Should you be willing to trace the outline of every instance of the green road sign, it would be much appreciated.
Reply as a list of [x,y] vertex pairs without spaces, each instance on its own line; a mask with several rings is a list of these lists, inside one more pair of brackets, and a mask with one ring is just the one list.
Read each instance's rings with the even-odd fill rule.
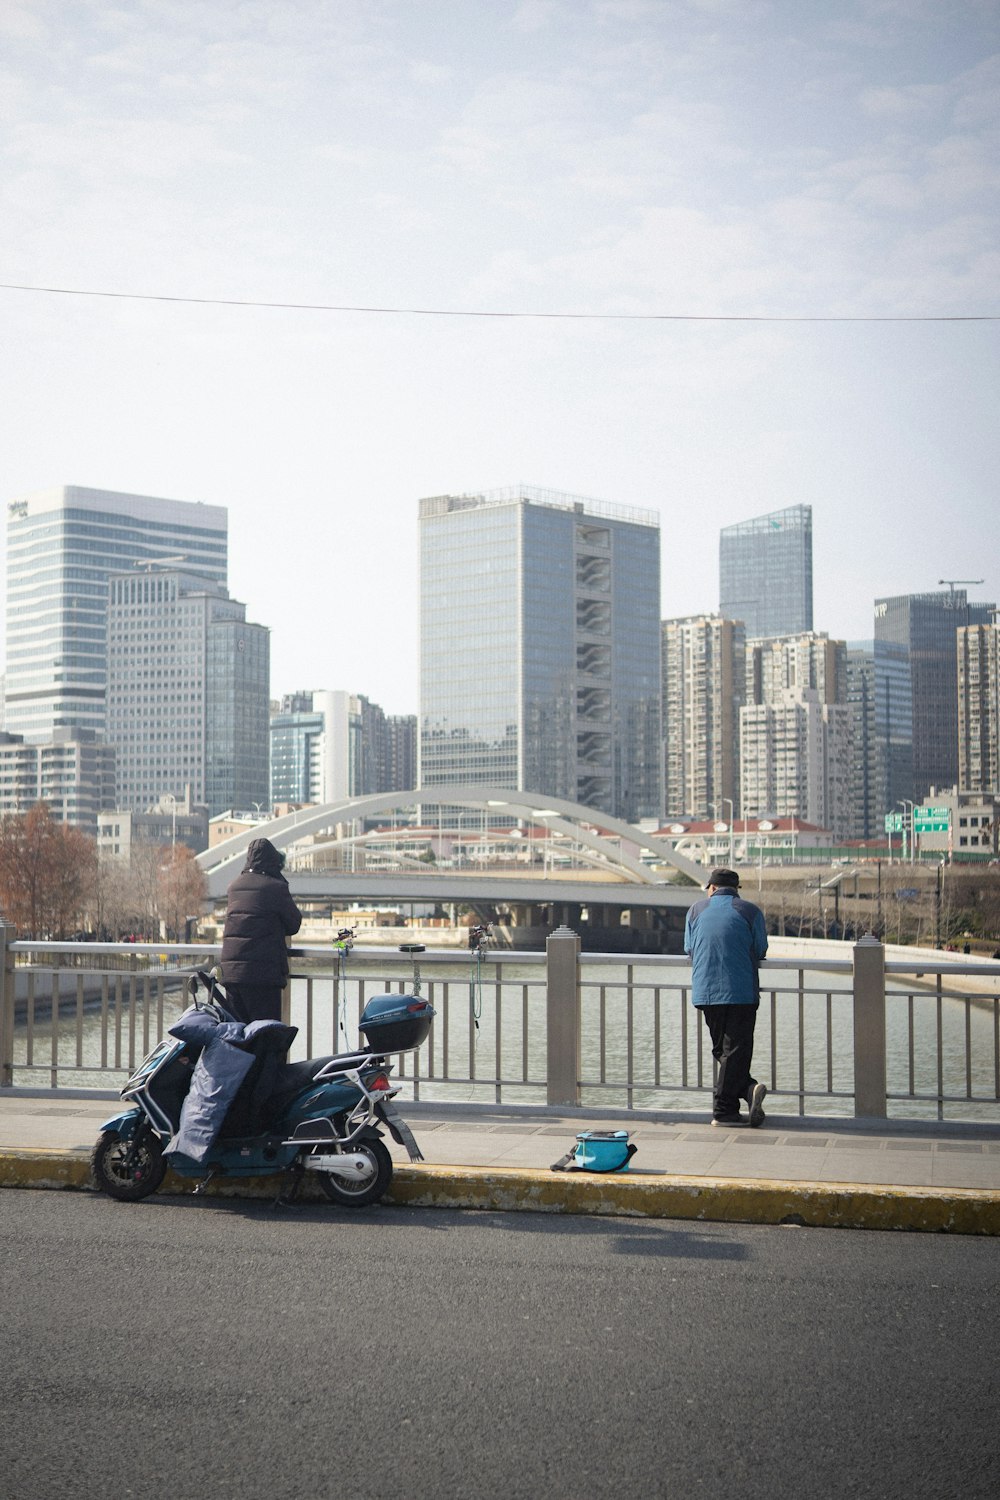
[[914,807],[913,820],[914,832],[918,834],[923,833],[947,833],[950,825],[950,809],[946,806]]
[[899,832],[903,832],[903,823],[902,814],[896,813],[885,814],[884,821],[884,828],[887,833]]

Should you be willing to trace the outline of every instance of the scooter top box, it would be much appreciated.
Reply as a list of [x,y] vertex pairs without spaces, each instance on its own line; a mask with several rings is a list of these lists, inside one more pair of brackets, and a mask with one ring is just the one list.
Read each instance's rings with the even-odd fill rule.
[[413,994],[382,994],[373,996],[367,1002],[360,1018],[359,1027],[373,1049],[385,1052],[394,1052],[415,1049],[421,1045],[428,1035],[436,1011],[428,1002]]

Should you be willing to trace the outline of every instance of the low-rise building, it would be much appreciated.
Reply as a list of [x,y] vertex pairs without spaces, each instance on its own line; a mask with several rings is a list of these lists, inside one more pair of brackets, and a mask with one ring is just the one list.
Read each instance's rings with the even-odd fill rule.
[[151,844],[165,846],[183,843],[196,854],[208,848],[209,823],[207,806],[192,803],[191,787],[187,787],[184,798],[164,797],[153,808],[141,813],[118,809],[102,811],[98,817],[97,836],[99,856],[130,860],[133,844]]

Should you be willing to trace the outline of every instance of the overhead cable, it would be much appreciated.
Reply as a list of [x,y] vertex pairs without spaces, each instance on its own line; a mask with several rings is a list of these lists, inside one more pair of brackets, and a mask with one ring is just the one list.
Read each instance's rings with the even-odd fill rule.
[[960,323],[1000,321],[1000,314],[891,314],[885,315],[759,314],[633,313],[619,312],[504,310],[316,303],[173,295],[6,283],[0,283],[0,289],[45,294],[192,305],[375,315],[454,318],[656,322],[796,323]]

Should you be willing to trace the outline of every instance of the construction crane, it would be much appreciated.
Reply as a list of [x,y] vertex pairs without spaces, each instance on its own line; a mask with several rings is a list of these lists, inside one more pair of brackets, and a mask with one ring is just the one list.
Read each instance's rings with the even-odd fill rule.
[[957,585],[979,585],[984,583],[984,579],[973,580],[965,579],[942,579],[938,580],[939,586],[948,585],[951,593],[954,594]]

